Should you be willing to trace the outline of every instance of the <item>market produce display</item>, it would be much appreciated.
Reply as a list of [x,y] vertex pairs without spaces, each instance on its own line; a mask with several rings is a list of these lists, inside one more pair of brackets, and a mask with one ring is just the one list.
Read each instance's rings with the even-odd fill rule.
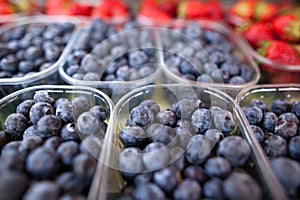
[[[22,95],[27,98],[11,101],[8,106],[1,108],[3,113],[0,115],[4,121],[1,125],[1,132],[0,181],[0,190],[1,198],[8,199],[60,199],[87,198],[97,165],[97,159],[101,152],[102,144],[106,133],[107,121],[109,117],[110,111],[103,102],[97,101],[99,104],[93,105],[88,95],[84,94],[84,91],[78,90],[76,97],[71,99],[66,92],[64,95],[61,91],[67,89],[62,87],[57,91],[49,92],[46,90],[36,90],[30,98],[27,97],[33,92],[24,92]],[[69,88],[69,92],[76,92]]]

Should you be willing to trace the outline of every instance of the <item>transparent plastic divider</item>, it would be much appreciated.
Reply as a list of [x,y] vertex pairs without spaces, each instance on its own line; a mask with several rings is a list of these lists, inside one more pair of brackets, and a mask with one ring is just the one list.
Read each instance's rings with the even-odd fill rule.
[[[243,138],[247,141],[251,148],[252,156],[251,156],[255,164],[255,169],[258,174],[256,178],[262,184],[265,193],[263,198],[274,199],[287,199],[281,188],[276,180],[269,167],[262,151],[254,137],[249,135],[249,125],[242,120],[244,117],[241,110],[235,101],[228,95],[223,92],[203,84],[196,85],[168,84],[161,85],[146,86],[136,89],[122,97],[116,105],[110,125],[106,144],[106,153],[102,155],[100,162],[102,162],[100,175],[97,180],[98,186],[98,199],[108,199],[116,197],[120,194],[122,187],[125,183],[118,171],[118,156],[123,147],[120,143],[118,136],[119,131],[124,127],[130,110],[140,102],[144,100],[151,99],[159,103],[162,109],[164,109],[170,106],[170,99],[164,99],[164,97],[169,97],[178,94],[178,99],[182,99],[187,97],[190,99],[194,97],[202,98],[209,102],[211,106],[216,105],[222,108],[233,112],[234,117],[238,125],[238,132],[241,132]],[[172,93],[174,95],[168,95]]]

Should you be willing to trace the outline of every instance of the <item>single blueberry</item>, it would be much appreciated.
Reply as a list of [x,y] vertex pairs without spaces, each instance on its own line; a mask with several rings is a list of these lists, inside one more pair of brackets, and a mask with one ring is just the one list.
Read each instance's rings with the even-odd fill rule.
[[43,147],[52,151],[56,152],[57,149],[63,141],[64,140],[60,137],[56,136],[53,136],[47,139],[46,140],[43,145]]
[[33,126],[29,126],[24,132],[23,135],[23,139],[30,138],[28,137],[38,136],[37,125],[31,125]]
[[128,148],[125,148],[120,154],[118,161],[119,170],[123,172],[135,173],[139,173],[143,171],[142,153],[140,149],[132,147]]
[[245,84],[246,82],[243,77],[239,76],[235,75],[237,76],[233,76],[231,79],[230,77],[229,84]]
[[228,160],[232,167],[236,167],[243,166],[248,160],[250,156],[251,152],[250,153],[250,148],[247,142],[240,137],[236,136],[229,136],[222,140],[219,145],[217,149],[217,155],[223,157]]
[[204,107],[204,105],[202,101],[198,99],[181,99],[183,100],[179,100],[176,104],[175,102],[171,107],[171,110],[176,114],[179,119],[186,119],[191,117],[197,108],[198,109]]
[[212,178],[215,177],[221,178],[225,178],[229,173],[231,171],[231,167],[229,162],[225,159],[221,157],[212,157],[206,162],[204,168],[206,175],[207,175]]
[[300,102],[298,101],[296,101],[292,103],[291,112],[295,114],[299,119],[300,117]]
[[264,141],[265,135],[263,131],[259,126],[251,125],[250,127],[252,130],[255,136],[255,138],[256,138],[258,142],[262,143]]
[[274,129],[274,133],[277,135],[282,137],[286,139],[289,139],[296,135],[298,131],[298,127],[296,123],[287,121],[286,120],[282,120],[277,123]]
[[265,131],[273,133],[275,127],[278,122],[278,118],[276,114],[272,112],[265,112],[264,116],[263,117],[262,123],[262,127]]
[[66,141],[68,142],[63,142],[59,147],[58,146],[57,153],[63,164],[67,166],[71,166],[72,164],[73,159],[79,152],[79,147],[77,142],[71,141]]
[[97,161],[89,155],[84,153],[76,154],[78,155],[73,158],[73,163],[72,167],[75,174],[77,176],[81,179],[85,181],[89,182],[93,179],[95,170],[96,170]]
[[73,106],[74,118],[75,119],[77,119],[79,115],[83,113],[84,112],[88,111],[91,107],[91,103],[89,99],[83,96],[78,96],[80,97],[75,97],[72,101]]
[[43,141],[44,142],[42,138],[37,136],[33,136],[28,138],[22,140],[22,141],[18,149],[18,150],[21,154],[26,155],[28,154],[33,150],[38,147],[42,145]]
[[25,50],[24,54],[24,58],[27,60],[34,60],[42,56],[43,54],[43,52],[41,48],[37,46],[30,46]]
[[187,167],[186,167],[183,172],[183,175],[184,179],[191,179],[196,181],[201,184],[202,182],[203,184],[206,179],[206,176],[203,169],[202,168],[202,167],[195,165],[191,165]]
[[210,142],[210,140],[206,140],[204,136],[199,134],[192,137],[188,145],[188,148],[186,152],[185,151],[185,156],[189,163],[198,165],[204,163],[211,154],[211,150],[212,150],[215,144]]
[[191,138],[193,137],[193,135],[189,130],[185,128],[178,127],[176,128],[175,129],[178,145],[179,146],[185,150],[187,148]]
[[130,127],[131,126],[127,126],[123,128],[122,128],[119,134],[119,138],[126,148],[127,147],[142,147],[148,143],[148,140],[146,132],[140,127],[136,126]]
[[134,68],[135,68],[142,65],[147,63],[148,57],[146,53],[140,50],[135,50],[137,51],[133,51],[128,53],[129,65]]
[[288,112],[289,113],[285,113],[281,114],[278,118],[279,120],[280,121],[284,120],[288,122],[294,123],[298,126],[299,125],[299,121],[297,116],[295,114]]
[[8,116],[5,120],[4,124],[7,134],[8,132],[11,136],[19,138],[22,137],[24,131],[25,131],[29,124],[28,121],[25,116],[19,113],[13,113],[9,115]]
[[63,102],[59,104],[58,104],[55,111],[55,115],[59,117],[59,119],[60,119],[65,123],[67,123],[74,122],[73,109],[73,104],[70,102]]
[[168,126],[161,126],[163,127],[159,127],[154,130],[152,137],[153,142],[157,142],[162,143],[167,146],[175,146],[177,143],[176,131],[170,127]]
[[52,105],[54,102],[55,101],[52,94],[46,91],[38,91],[34,94],[33,99],[36,102],[44,102],[48,103]]
[[68,192],[81,193],[83,189],[83,185],[78,177],[72,172],[64,172],[57,177],[56,176],[55,182],[60,188],[62,191],[63,192]]
[[223,181],[221,179],[217,178],[214,178],[204,183],[203,188],[203,193],[206,198],[211,199],[216,199],[218,200],[225,199],[222,187],[223,185]]
[[95,158],[98,159],[99,156],[101,152],[103,144],[103,140],[96,137],[92,135],[85,137],[82,141],[79,148],[81,153],[85,153],[89,154]]
[[266,135],[266,138],[263,144],[264,152],[265,150],[266,155],[270,157],[274,157],[285,156],[287,153],[287,144],[285,139],[279,136],[275,135],[269,133],[269,134]]
[[222,131],[223,134],[227,135],[231,133],[234,129],[236,127],[236,123],[231,112],[227,110],[220,110],[216,112],[215,112],[213,117],[214,121],[214,124],[217,129]]
[[[151,172],[147,172],[149,173],[144,173],[137,175],[134,179],[134,183],[135,185],[148,184],[150,183],[153,177],[153,173]],[[123,190],[122,193],[122,194],[126,194],[127,191],[125,191],[122,189]],[[130,192],[132,195],[133,190]]]
[[170,156],[169,151],[165,145],[161,143],[157,142],[154,142],[149,144],[145,147],[144,152],[142,155],[142,157],[143,163],[147,170],[151,171],[160,169],[168,165],[169,163]]
[[202,108],[203,109],[198,109],[193,113],[192,118],[191,116],[192,121],[191,123],[194,129],[197,133],[204,134],[211,126],[211,113],[208,109]]
[[5,71],[12,72],[16,72],[18,68],[18,60],[19,62],[18,58],[17,58],[13,55],[8,55],[4,57],[0,60],[0,68]]
[[54,114],[54,109],[49,103],[43,102],[36,102],[31,108],[29,114],[29,116],[31,123],[36,124],[37,124],[40,119],[44,116],[46,115],[50,115]]
[[89,112],[84,112],[78,117],[77,122],[77,126],[78,130],[81,134],[88,135],[92,135],[96,134],[105,135],[105,132],[100,125],[100,123],[96,116],[93,114]]
[[107,119],[108,115],[109,114],[107,110],[104,106],[98,105],[94,106],[88,111],[90,112],[94,114],[94,115],[98,117],[98,120],[103,121],[105,121]]
[[297,136],[293,137],[290,141],[288,146],[289,150],[289,153],[292,158],[296,160],[300,160],[300,136]]
[[173,191],[175,187],[179,184],[179,180],[177,176],[178,171],[175,167],[171,166],[169,167],[167,167],[155,172],[153,175],[153,179],[155,184],[156,184],[166,192],[169,193]]
[[263,118],[263,113],[261,109],[257,107],[252,107],[246,106],[242,108],[244,112],[244,114],[245,114],[248,121],[251,125],[255,125],[259,123],[260,123]]
[[39,66],[35,65],[36,64],[32,61],[30,61],[22,60],[24,61],[20,61],[18,65],[18,71],[25,73],[28,73],[33,71],[37,71],[37,70]]
[[290,103],[286,100],[277,99],[272,102],[271,107],[272,112],[273,112],[278,116],[284,113],[290,112],[291,108],[291,107]]
[[142,101],[139,105],[143,107],[143,106],[147,107],[155,114],[156,114],[161,111],[159,104],[156,102],[150,99]]
[[152,199],[160,200],[164,200],[166,197],[163,191],[156,185],[152,183],[148,183],[150,184],[146,184],[138,185],[135,189],[133,193],[134,199],[139,200],[154,200]]
[[267,110],[267,106],[265,102],[262,100],[258,99],[254,99],[250,102],[249,106],[252,107],[257,107],[261,109],[262,111],[266,111]]
[[50,136],[55,136],[59,135],[60,131],[62,127],[62,123],[60,119],[57,116],[53,115],[45,115],[38,121],[37,125],[38,135],[43,138],[52,137]]
[[7,151],[7,149],[4,153],[3,151],[0,158],[0,170],[3,171],[10,171],[10,170],[14,171],[18,171],[22,172],[24,169],[26,155],[19,152],[15,150],[11,150]]
[[159,112],[156,116],[158,122],[164,125],[166,125],[174,127],[177,121],[177,119],[176,114],[172,111],[168,109],[164,110],[163,110]]
[[202,190],[200,185],[195,181],[191,179],[184,179],[180,184],[174,191],[173,194],[173,198],[176,200],[196,200],[201,198],[201,194]]
[[204,74],[201,75],[196,78],[197,83],[198,82],[213,83],[214,82],[210,75]]
[[44,181],[39,181],[32,184],[28,189],[24,195],[23,199],[25,200],[40,199],[57,199],[59,198],[60,190],[59,186],[57,184],[50,181],[46,181],[46,180]]
[[154,115],[151,109],[147,107],[143,106],[138,106],[134,108],[133,108],[130,113],[130,119],[133,124],[139,126],[143,127],[147,126],[153,122],[154,120]]

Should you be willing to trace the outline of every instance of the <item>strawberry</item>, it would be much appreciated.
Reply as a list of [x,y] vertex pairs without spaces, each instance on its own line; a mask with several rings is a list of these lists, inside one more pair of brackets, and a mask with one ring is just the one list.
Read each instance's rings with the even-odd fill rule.
[[258,49],[257,50],[258,53],[274,62],[282,64],[291,65],[300,65],[300,58],[297,51],[293,46],[288,43],[281,41],[277,41],[273,40],[273,41],[266,42]]
[[284,41],[288,42],[292,42],[296,43],[300,41],[300,20],[299,20],[294,16],[296,15],[292,15],[286,14],[288,15],[284,15],[276,17],[272,22],[272,27],[274,32],[277,36],[279,38]]
[[266,22],[271,20],[277,14],[279,10],[275,3],[263,1],[259,1],[259,2],[255,4],[254,8],[253,19],[257,21],[261,21]]
[[254,9],[256,2],[256,1],[241,0],[236,3],[229,9],[227,17],[228,22],[232,25],[237,26],[238,26],[248,21],[251,21],[254,14]]
[[177,5],[178,7],[179,1],[177,0],[156,0],[156,2],[159,8],[163,11],[169,15],[173,17],[176,17]]
[[116,0],[110,0],[112,1],[104,0],[103,0],[99,2],[99,3],[93,10],[91,14],[92,17],[96,18],[100,18],[105,20],[112,19],[123,19],[127,17],[128,15],[128,11],[126,6],[124,2]]
[[157,24],[161,24],[169,22],[172,18],[172,17],[162,10],[155,6],[143,6],[140,10],[138,17],[139,18],[142,20],[144,20],[145,19],[150,21],[150,22],[159,25]]
[[264,41],[268,41],[273,40],[275,39],[270,28],[267,24],[260,22],[256,22],[258,23],[254,23],[246,25],[243,27],[241,29],[245,38],[250,44],[252,46],[255,48],[258,47],[260,42]]
[[70,6],[70,15],[74,15],[89,16],[91,13],[93,8],[92,5],[74,2],[72,2]]
[[12,14],[13,13],[12,8],[11,8],[9,3],[7,2],[1,2],[0,5],[1,5],[0,8],[0,13],[1,15]]
[[46,14],[51,15],[68,15],[70,11],[69,10],[69,6],[71,2],[71,0],[47,0],[46,3],[46,7],[45,5],[46,10]]
[[193,19],[198,18],[204,17],[206,18],[210,17],[207,14],[207,13],[204,8],[204,3],[201,2],[197,0],[188,0],[186,1],[182,1],[179,5],[177,10],[177,14],[179,18]]
[[219,1],[214,0],[210,0],[205,3],[205,6],[207,14],[208,15],[210,19],[219,20],[221,20],[223,18],[223,14],[222,7]]

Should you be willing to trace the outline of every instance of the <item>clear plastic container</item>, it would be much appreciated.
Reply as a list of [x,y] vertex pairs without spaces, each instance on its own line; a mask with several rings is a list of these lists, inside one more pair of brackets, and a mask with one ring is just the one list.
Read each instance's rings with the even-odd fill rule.
[[280,63],[275,62],[257,53],[250,45],[246,40],[244,43],[246,52],[247,52],[252,55],[259,66],[260,67],[262,76],[260,81],[258,81],[262,84],[273,84],[280,83],[284,84],[291,83],[300,83],[300,65],[288,65]]
[[[108,38],[101,41],[91,50],[87,50],[88,55],[92,55],[103,61],[102,65],[96,73],[98,77],[96,80],[78,79],[67,73],[68,66],[69,66],[67,62],[68,56],[66,56],[59,69],[60,76],[67,84],[76,85],[82,85],[97,88],[109,95],[113,102],[117,102],[123,95],[136,88],[145,85],[155,83],[161,73],[160,66],[161,64],[158,59],[159,51],[156,47],[156,43],[157,37],[155,33],[155,28],[146,27],[140,26],[142,24],[135,22],[140,25],[136,28],[123,31],[123,26],[125,22],[121,23],[114,23],[106,22],[116,28],[116,33],[109,36]],[[151,49],[154,51],[151,61],[147,60],[151,63],[144,63],[138,66],[130,68],[126,75],[130,75],[126,78],[122,79],[105,80],[105,71],[111,69],[110,65],[128,53],[137,50],[143,50],[144,48]],[[152,72],[146,76],[137,78],[132,80],[128,78],[133,71],[147,65],[148,65],[152,68]],[[82,28],[81,32],[77,37],[77,39],[86,33],[86,28],[90,27],[89,20],[85,21],[86,26]],[[117,51],[113,54],[113,48],[118,46],[126,45],[126,50]],[[79,68],[76,72],[80,73],[83,71],[86,75],[87,73],[84,68],[85,66],[79,63]],[[149,44],[145,45],[138,40],[142,37],[146,37]],[[76,41],[73,46],[73,50],[76,43]],[[109,49],[106,45],[110,45]],[[101,51],[105,52],[107,53],[101,53]],[[129,58],[126,57],[125,60]]]
[[[205,84],[221,90],[234,96],[241,90],[252,85],[254,85],[259,81],[260,77],[260,71],[257,65],[254,60],[249,54],[245,48],[242,40],[228,27],[218,22],[206,20],[189,21],[187,20],[175,20],[165,27],[177,31],[181,31],[181,28],[185,27],[189,24],[194,23],[198,23],[203,30],[210,30],[220,34],[224,36],[232,45],[233,49],[231,50],[232,54],[240,60],[239,69],[241,69],[240,65],[244,65],[252,71],[252,77],[245,81],[245,83],[233,84],[228,83],[230,82],[225,82],[221,75],[212,83],[207,81]],[[211,64],[212,68],[218,69],[220,74],[223,73],[214,62],[207,50],[204,48],[206,48],[199,40],[195,40],[191,38],[186,35],[173,31],[171,32],[181,39],[185,43],[187,47],[191,47],[196,49],[195,54],[202,54],[199,58],[195,55],[190,58],[195,59],[196,63],[193,67],[201,74],[207,74],[206,69],[203,69],[203,65],[206,63]],[[176,72],[172,71],[168,65],[162,55],[163,69],[168,78],[178,83],[198,84],[200,82],[189,80],[183,76],[181,72]],[[170,52],[184,57],[186,61],[193,63],[194,61],[189,58],[185,58],[185,53],[179,50],[174,52]],[[165,48],[163,43],[165,42],[161,40],[161,48]],[[164,50],[169,51],[169,48]]]
[[[104,107],[107,111],[109,115],[108,116],[105,122],[108,123],[112,120],[112,113],[114,106],[112,102],[109,97],[100,91],[96,89],[88,87],[82,86],[57,85],[42,85],[40,86],[34,86],[17,91],[5,97],[0,100],[0,124],[1,130],[5,130],[4,125],[5,120],[8,115],[16,112],[16,107],[23,101],[28,99],[32,99],[34,94],[39,91],[43,91],[51,93],[54,99],[62,98],[66,98],[72,100],[77,97],[86,97],[89,101],[91,106],[100,105]],[[98,188],[93,182],[88,193],[88,198],[90,199],[97,194]],[[101,164],[99,161],[97,164],[97,168],[94,174],[94,181],[95,183],[97,179],[100,174],[99,169]],[[103,142],[105,143],[106,138],[109,134],[106,134]],[[110,130],[108,126],[107,132]]]
[[[295,101],[300,101],[300,85],[298,84],[260,84],[262,85],[258,85],[247,88],[243,90],[237,95],[236,100],[237,102],[241,107],[248,106],[252,100],[261,100],[265,102],[267,106],[267,110],[270,110],[273,101],[278,99],[283,100],[285,100],[291,103]],[[292,158],[288,152],[290,152],[289,151],[287,146],[287,154],[285,155],[280,155],[283,157],[287,157],[290,159],[295,160],[297,160]],[[247,122],[248,123],[246,116],[243,116],[243,121]],[[254,134],[252,130],[250,128],[249,133],[254,136]],[[270,155],[268,160],[271,160],[275,157]],[[262,142],[261,147],[264,148],[264,144]],[[291,138],[286,140],[287,141],[287,145],[288,147],[288,142]],[[261,127],[260,123],[257,126]],[[266,155],[264,150],[264,154],[267,156],[269,155]],[[271,133],[275,134],[274,131]],[[296,197],[299,198],[299,195]],[[280,143],[275,143],[278,144]]]
[[0,78],[0,91],[1,89],[0,96],[2,97],[11,93],[17,90],[31,86],[45,84],[57,84],[61,83],[57,73],[59,65],[70,49],[71,44],[74,42],[75,37],[78,32],[80,21],[75,18],[67,16],[50,16],[39,15],[35,16],[30,16],[17,18],[6,24],[0,27],[0,38],[2,38],[6,31],[20,26],[25,26],[38,24],[42,24],[47,25],[47,24],[63,22],[68,22],[74,25],[73,31],[58,60],[51,66],[43,70],[31,75],[14,78]]
[[218,90],[200,84],[196,86],[176,84],[165,84],[161,85],[155,85],[138,88],[122,97],[116,105],[113,115],[113,123],[110,123],[110,131],[108,137],[106,150],[108,151],[103,156],[100,161],[104,163],[101,170],[102,171],[101,176],[98,177],[99,188],[98,189],[99,199],[110,199],[118,197],[120,195],[122,188],[126,183],[121,177],[118,165],[118,158],[123,148],[123,145],[119,139],[119,132],[125,125],[131,110],[134,107],[144,100],[153,100],[157,102],[162,109],[170,108],[171,105],[181,99],[201,99],[208,107],[213,106],[217,106],[232,113],[237,126],[232,133],[245,139],[250,146],[252,154],[249,163],[244,169],[258,182],[263,189],[263,198],[266,199],[287,199],[286,198],[270,169],[257,141],[248,133],[248,127],[242,119],[241,112],[236,103],[230,96]]

